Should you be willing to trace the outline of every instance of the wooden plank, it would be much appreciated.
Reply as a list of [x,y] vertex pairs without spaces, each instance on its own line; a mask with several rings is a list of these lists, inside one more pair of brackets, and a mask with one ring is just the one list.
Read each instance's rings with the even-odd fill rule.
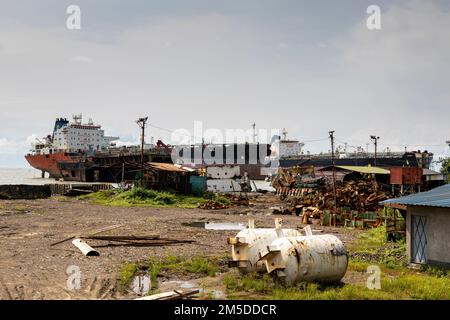
[[197,288],[196,290],[187,291],[177,290],[166,292],[156,294],[139,298],[135,299],[136,300],[175,300],[180,299],[191,296],[200,292]]
[[[104,232],[116,229],[124,226],[122,225],[114,225],[106,227],[96,230],[89,234],[91,236]],[[61,243],[71,240],[77,237],[80,237],[80,233],[78,233],[70,236],[54,243],[50,244],[50,246],[54,246]]]

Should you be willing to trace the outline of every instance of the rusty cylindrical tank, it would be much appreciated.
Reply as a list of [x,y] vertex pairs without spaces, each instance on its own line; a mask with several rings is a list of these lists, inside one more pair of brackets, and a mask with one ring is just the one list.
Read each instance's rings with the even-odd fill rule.
[[241,273],[246,273],[254,271],[259,272],[266,272],[264,261],[259,261],[261,257],[261,253],[267,251],[267,246],[271,244],[276,239],[280,237],[296,237],[301,235],[301,233],[294,229],[281,229],[281,219],[275,219],[275,228],[254,228],[254,220],[250,218],[248,228],[240,231],[235,237],[228,238],[228,243],[232,245],[232,257],[229,263],[229,267],[237,267]]
[[343,244],[338,238],[333,235],[307,235],[309,236],[291,237],[287,237],[275,239],[268,247],[267,251],[261,259],[265,264],[267,272],[275,275],[287,284],[293,284],[303,282],[323,282],[327,283],[340,281],[346,273],[348,262],[348,258],[346,250]]

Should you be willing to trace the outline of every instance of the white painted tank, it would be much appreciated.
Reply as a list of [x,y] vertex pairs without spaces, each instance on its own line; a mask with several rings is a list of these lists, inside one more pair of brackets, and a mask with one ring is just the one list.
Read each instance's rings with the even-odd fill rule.
[[250,218],[248,228],[240,231],[236,236],[228,239],[228,243],[232,245],[232,258],[229,262],[229,267],[236,267],[243,273],[255,271],[260,272],[265,272],[266,269],[263,261],[259,261],[263,253],[267,252],[267,246],[271,244],[276,239],[280,237],[296,237],[301,235],[301,233],[294,229],[281,229],[281,219],[275,219],[275,228],[254,228],[254,220]]
[[303,282],[337,282],[341,280],[346,273],[348,262],[347,252],[343,244],[338,238],[333,235],[309,235],[297,237],[287,237],[275,239],[267,248],[266,252],[261,259],[265,264],[267,272],[275,275],[287,284],[291,284]]

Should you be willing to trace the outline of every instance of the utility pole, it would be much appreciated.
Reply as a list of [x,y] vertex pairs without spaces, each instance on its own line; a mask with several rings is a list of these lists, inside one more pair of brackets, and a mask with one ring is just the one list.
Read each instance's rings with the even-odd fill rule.
[[253,143],[256,143],[256,123],[254,123],[252,124],[253,132]]
[[375,148],[374,157],[374,166],[378,165],[377,164],[377,147],[378,139],[380,138],[379,136],[371,135],[370,138],[371,138],[373,143],[374,143]]
[[329,135],[331,142],[331,146],[332,166],[332,175],[333,185],[334,205],[334,213],[337,213],[337,203],[336,184],[335,167],[334,148],[334,132],[336,131],[329,131]]
[[142,180],[144,177],[144,153],[145,135],[145,131],[146,123],[148,119],[148,117],[144,117],[146,118],[140,118],[136,121],[142,131],[141,134],[141,170]]

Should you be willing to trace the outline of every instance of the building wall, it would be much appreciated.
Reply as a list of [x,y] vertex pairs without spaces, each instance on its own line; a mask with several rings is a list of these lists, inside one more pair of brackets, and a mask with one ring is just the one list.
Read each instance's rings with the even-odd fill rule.
[[411,221],[411,215],[427,216],[427,221],[425,227],[425,231],[427,239],[426,253],[427,257],[427,263],[431,265],[436,264],[441,264],[450,266],[450,208],[429,207],[419,206],[408,206],[406,226],[407,255],[411,258],[411,232],[412,228]]
[[241,191],[241,187],[238,182],[237,182],[232,179],[210,179],[206,181],[207,185],[207,190],[211,192],[239,192]]
[[237,165],[224,165],[220,166],[208,166],[206,170],[207,170],[207,176],[208,178],[217,179],[229,179],[237,177],[240,175],[240,167]]

